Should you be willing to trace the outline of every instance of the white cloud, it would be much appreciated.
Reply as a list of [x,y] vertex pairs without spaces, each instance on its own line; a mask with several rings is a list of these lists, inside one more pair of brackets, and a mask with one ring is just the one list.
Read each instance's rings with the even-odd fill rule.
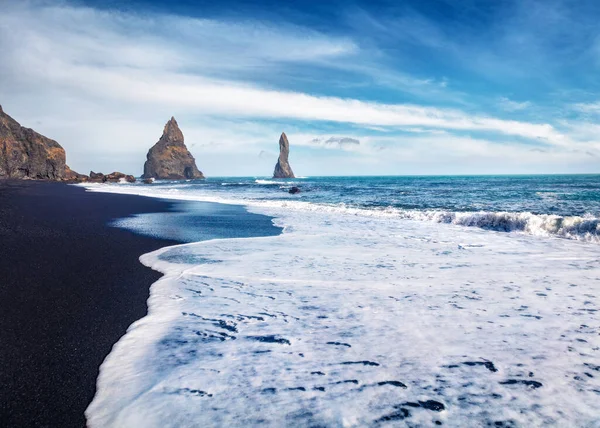
[[[267,89],[250,84],[212,78],[186,72],[186,68],[195,64],[197,50],[193,45],[204,37],[203,46],[214,44],[205,55],[213,55],[216,50],[229,59],[219,58],[219,66],[239,63],[240,59],[231,55],[239,50],[247,52],[241,63],[251,57],[259,62],[273,60],[289,60],[307,61],[324,56],[339,55],[353,50],[352,42],[338,43],[314,32],[295,36],[265,26],[225,24],[211,21],[172,17],[150,18],[145,19],[129,15],[95,11],[87,8],[50,7],[31,9],[18,8],[0,17],[2,46],[9,59],[2,68],[5,74],[15,74],[15,78],[28,78],[42,85],[50,84],[101,98],[109,98],[123,102],[158,104],[187,109],[198,113],[259,118],[281,118],[307,120],[322,120],[373,126],[419,126],[460,130],[491,131],[528,138],[543,138],[557,144],[563,137],[549,125],[529,123],[474,116],[460,111],[412,105],[392,105],[332,97],[314,96],[298,92]],[[215,68],[215,57],[199,62]],[[162,35],[159,30],[164,26],[174,30]],[[199,34],[200,39],[176,37]],[[192,51],[188,54],[183,53],[188,47]],[[55,33],[51,28],[63,28]]]
[[593,103],[577,103],[572,105],[572,108],[580,112],[590,114],[590,113],[595,114],[600,114],[600,102],[597,102]]
[[505,97],[501,97],[499,101],[499,106],[503,109],[510,112],[524,110],[530,108],[532,105],[532,103],[528,101],[518,102]]
[[354,149],[360,145],[360,141],[358,138],[346,137],[328,136],[330,137],[316,137],[310,140],[309,144],[319,146],[317,147],[333,148],[350,150]]
[[[557,150],[519,144],[509,140],[493,142],[483,139],[450,135],[440,139],[437,135],[419,134],[399,136],[369,137],[360,136],[361,144],[348,153],[334,173],[341,174],[492,174],[519,173],[578,172],[596,172],[598,158],[577,150]],[[306,175],[331,174],[331,157],[308,156],[293,149],[289,159],[296,173]],[[298,146],[297,141],[308,141],[313,136],[309,134],[288,134],[291,146]]]
[[236,82],[215,80],[167,72],[153,73],[125,68],[100,68],[70,64],[50,64],[44,67],[41,59],[33,61],[30,73],[38,73],[34,78],[56,86],[65,86],[92,96],[139,104],[169,105],[174,109],[184,109],[200,114],[206,114],[265,119],[270,118],[338,122],[374,126],[412,127],[417,126],[466,131],[490,131],[533,139],[540,138],[557,145],[563,145],[566,139],[550,125],[522,122],[467,114],[458,110],[442,109],[412,105],[393,105],[332,97],[320,97],[298,92],[272,90]]
[[170,15],[144,15],[71,6],[67,3],[45,2],[25,0],[6,4],[0,22],[4,49],[9,49],[15,45],[20,48],[26,47],[33,50],[32,54],[45,56],[52,55],[65,62],[98,66],[146,68],[156,68],[186,72],[202,72],[253,67],[263,67],[268,63],[310,62],[352,54],[359,48],[347,38],[333,38],[312,30],[282,22],[275,26],[249,20],[240,22],[193,18]]

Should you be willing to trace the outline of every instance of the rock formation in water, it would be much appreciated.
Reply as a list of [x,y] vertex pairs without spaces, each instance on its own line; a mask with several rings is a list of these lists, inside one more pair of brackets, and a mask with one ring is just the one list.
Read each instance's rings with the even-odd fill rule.
[[289,154],[289,143],[286,134],[282,132],[279,142],[280,151],[279,158],[274,171],[273,178],[295,178],[295,177],[288,160]]
[[42,135],[28,128],[23,127],[11,117],[4,113],[0,105],[0,178],[63,180],[70,179],[77,174],[66,166],[66,156],[65,151],[57,142]]
[[150,149],[147,155],[147,159],[144,165],[144,173],[142,178],[147,179],[151,178],[160,179],[189,179],[204,178],[202,172],[198,170],[194,158],[188,150],[184,143],[184,137],[174,117],[172,117],[166,124],[162,135],[158,142]]
[[123,173],[119,172],[113,172],[106,175],[102,173],[98,172],[90,171],[89,177],[83,176],[88,179],[84,181],[103,183],[109,182],[114,183],[125,181],[131,183],[136,182],[136,178],[132,175],[127,175]]

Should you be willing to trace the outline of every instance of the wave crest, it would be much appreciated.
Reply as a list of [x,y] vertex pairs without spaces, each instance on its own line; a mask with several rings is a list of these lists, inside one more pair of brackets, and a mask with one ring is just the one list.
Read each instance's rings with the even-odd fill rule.
[[517,231],[523,232],[538,236],[553,236],[571,239],[582,240],[590,242],[600,242],[600,219],[592,216],[575,216],[565,217],[556,215],[540,214],[535,214],[528,212],[515,213],[507,212],[457,212],[435,211],[402,211],[401,217],[419,220],[424,220],[470,227],[478,227],[483,229],[508,232]]
[[413,210],[390,207],[370,208],[364,208],[350,207],[345,204],[330,205],[305,202],[276,202],[272,201],[265,204],[308,211],[317,211],[338,212],[342,214],[359,215],[371,217],[397,217],[409,220],[434,222],[469,227],[476,227],[487,230],[506,232],[521,232],[537,236],[548,237],[558,237],[596,243],[600,243],[600,218],[591,215],[579,216],[563,216],[547,214],[536,214],[529,212],[490,212],[486,211],[472,212],[466,212],[435,210]]
[[292,184],[295,182],[291,181],[279,181],[271,179],[267,180],[268,179],[256,179],[255,182],[256,184],[267,185],[277,185]]

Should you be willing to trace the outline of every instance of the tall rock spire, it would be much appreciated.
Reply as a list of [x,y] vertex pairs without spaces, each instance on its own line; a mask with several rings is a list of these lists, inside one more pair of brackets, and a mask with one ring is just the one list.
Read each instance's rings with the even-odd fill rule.
[[174,117],[170,117],[172,118],[165,124],[163,132],[161,139],[162,140],[175,144],[180,144],[178,143],[184,144],[184,137],[182,132],[179,127],[177,122]]
[[188,150],[184,143],[184,136],[173,116],[165,125],[162,136],[156,144],[149,150],[145,164],[143,178],[170,179],[189,179],[204,178],[202,172],[198,170],[194,158]]
[[289,154],[289,143],[286,134],[283,132],[280,137],[279,142],[280,151],[279,158],[274,171],[273,178],[295,178],[295,177],[288,160]]

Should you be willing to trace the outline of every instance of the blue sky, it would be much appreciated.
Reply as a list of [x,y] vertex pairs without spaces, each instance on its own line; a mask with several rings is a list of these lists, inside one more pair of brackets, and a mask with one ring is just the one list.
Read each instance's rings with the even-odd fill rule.
[[141,173],[147,149],[159,139],[163,124],[174,114],[200,167],[207,175],[271,175],[277,155],[279,133],[285,130],[291,142],[291,163],[298,175],[395,174],[600,173],[600,2],[559,0],[539,1],[346,1],[292,2],[270,1],[58,1],[2,0],[3,12],[0,16],[0,105],[17,120],[60,142],[66,148],[69,165],[82,172],[93,170]]

